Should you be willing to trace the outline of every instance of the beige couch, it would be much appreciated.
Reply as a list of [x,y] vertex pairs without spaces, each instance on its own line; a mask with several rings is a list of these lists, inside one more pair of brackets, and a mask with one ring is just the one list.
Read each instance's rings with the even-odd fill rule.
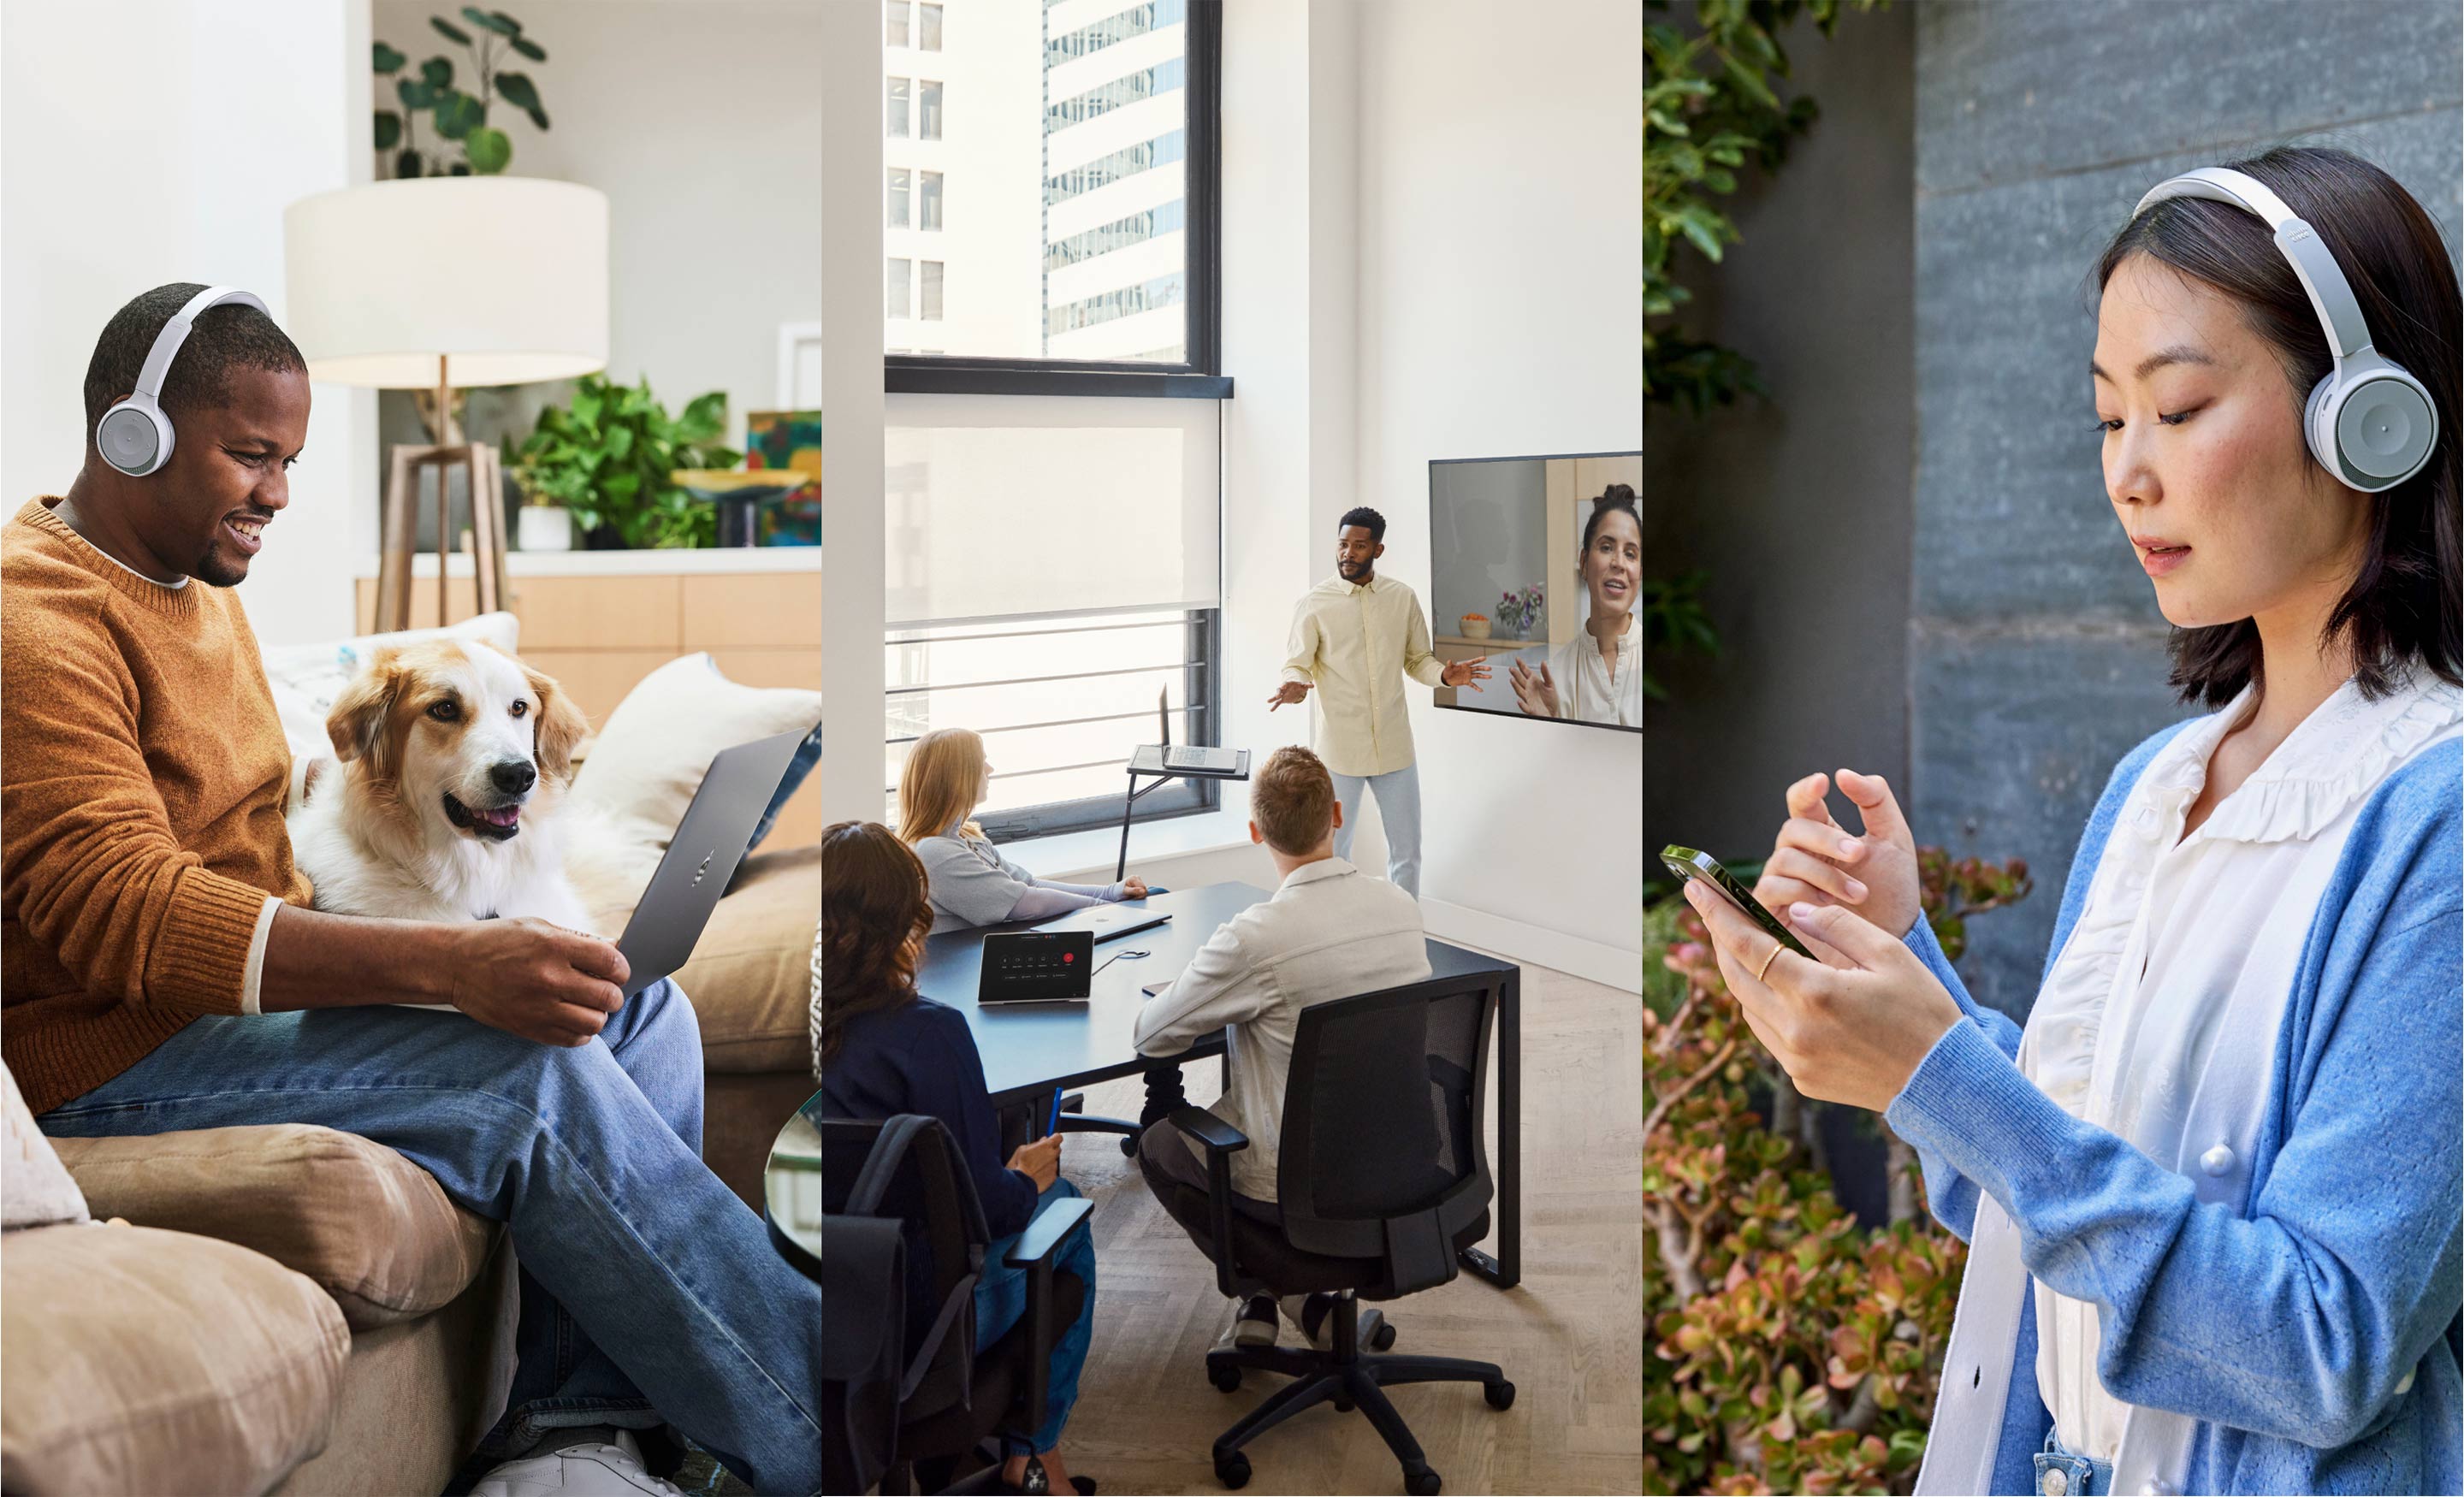
[[[501,1228],[454,1208],[432,1178],[388,1149],[319,1127],[274,1125],[123,1138],[54,1141],[94,1214],[131,1224],[42,1226],[9,1232],[0,1245],[0,1486],[11,1493],[434,1493],[501,1413],[510,1376],[515,1307],[512,1254]],[[755,1203],[770,1141],[812,1088],[808,1029],[810,949],[820,900],[819,848],[756,854],[676,980],[693,1002],[703,1032],[707,1091],[704,1156],[733,1189]]]

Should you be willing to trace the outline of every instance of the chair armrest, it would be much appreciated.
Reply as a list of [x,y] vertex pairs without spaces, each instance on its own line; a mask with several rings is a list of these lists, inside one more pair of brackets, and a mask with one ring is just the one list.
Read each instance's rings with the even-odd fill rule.
[[1092,1203],[1083,1198],[1062,1198],[1054,1200],[1041,1210],[1015,1241],[1005,1256],[1006,1265],[1016,1267],[1033,1267],[1047,1262],[1070,1230],[1091,1214]]
[[1246,1149],[1251,1141],[1243,1133],[1212,1112],[1195,1106],[1184,1106],[1168,1114],[1165,1120],[1185,1135],[1195,1139],[1205,1148],[1211,1157]]
[[1237,1129],[1204,1109],[1185,1105],[1167,1115],[1165,1120],[1184,1135],[1198,1141],[1205,1149],[1208,1179],[1210,1244],[1207,1250],[1218,1270],[1219,1289],[1228,1298],[1241,1298],[1231,1230],[1231,1184],[1229,1177],[1229,1156],[1249,1147],[1250,1140]]

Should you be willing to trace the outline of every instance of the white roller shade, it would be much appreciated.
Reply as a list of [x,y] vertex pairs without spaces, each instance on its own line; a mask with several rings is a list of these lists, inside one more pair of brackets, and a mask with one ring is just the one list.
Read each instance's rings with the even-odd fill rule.
[[1018,620],[1129,610],[1215,607],[1220,602],[1220,411],[1215,401],[1150,398],[891,395],[886,401],[887,619],[898,628],[988,619]]

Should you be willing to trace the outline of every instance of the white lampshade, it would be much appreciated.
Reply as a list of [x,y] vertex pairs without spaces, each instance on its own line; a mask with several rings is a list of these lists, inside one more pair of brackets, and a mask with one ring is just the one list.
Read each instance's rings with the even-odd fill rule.
[[501,385],[573,377],[605,368],[608,345],[608,214],[605,195],[587,187],[543,179],[473,176],[390,181],[304,198],[285,209],[287,331],[308,360],[311,378],[360,386],[430,389],[438,385],[441,355],[453,386]]

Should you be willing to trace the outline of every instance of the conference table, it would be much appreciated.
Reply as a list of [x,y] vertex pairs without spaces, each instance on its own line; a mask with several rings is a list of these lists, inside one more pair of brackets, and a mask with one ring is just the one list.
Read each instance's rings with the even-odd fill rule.
[[[1179,1062],[1224,1054],[1226,1039],[1220,1029],[1174,1057],[1141,1056],[1132,1038],[1144,986],[1177,977],[1221,924],[1269,896],[1268,892],[1240,882],[1168,892],[1111,908],[1170,914],[1166,924],[1099,942],[1094,949],[1096,969],[1087,1002],[978,1005],[983,938],[991,934],[1038,928],[1033,922],[946,932],[929,936],[916,980],[918,993],[962,1012],[971,1027],[995,1108],[1046,1104],[1055,1090],[1146,1073],[1160,1061]],[[1519,968],[1513,963],[1429,938],[1428,956],[1434,979],[1479,978],[1495,982],[1498,1009],[1493,1053],[1497,1063],[1496,1253],[1463,1249],[1466,1269],[1501,1288],[1512,1288],[1520,1278],[1520,1063]],[[1148,952],[1143,958],[1111,959],[1122,951]]]

